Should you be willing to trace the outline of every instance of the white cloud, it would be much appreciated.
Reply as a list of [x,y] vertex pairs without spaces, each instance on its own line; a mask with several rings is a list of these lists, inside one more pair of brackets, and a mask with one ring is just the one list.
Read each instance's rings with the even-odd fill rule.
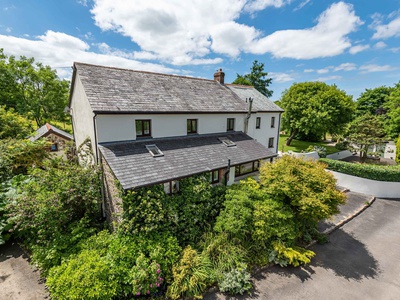
[[306,0],[302,2],[292,11],[296,11],[301,9],[310,2],[312,1],[310,0]]
[[339,2],[332,5],[317,18],[317,25],[309,29],[299,30],[287,30],[277,31],[270,35],[260,39],[252,45],[250,52],[257,54],[262,54],[270,51],[274,57],[281,58],[309,59],[321,57],[328,57],[338,55],[342,53],[352,45],[347,35],[355,30],[362,23],[359,17],[355,15],[354,10],[352,5],[343,2]]
[[393,47],[395,48],[390,48],[389,50],[394,53],[396,53],[400,52],[400,47]]
[[338,66],[334,68],[334,71],[351,71],[356,69],[357,68],[356,64],[352,63],[343,63]]
[[320,81],[324,82],[328,81],[339,80],[343,78],[341,76],[333,75],[335,76],[321,77],[316,79],[316,81]]
[[313,69],[305,69],[304,72],[306,73],[310,73],[316,71]]
[[370,46],[368,45],[358,45],[351,47],[349,51],[350,54],[354,54],[353,55],[363,51],[370,48]]
[[[281,30],[267,36],[262,36],[262,32],[253,26],[249,26],[238,22],[240,15],[246,12],[253,12],[265,9],[269,7],[282,7],[293,0],[218,0],[189,0],[185,1],[177,0],[136,0],[134,5],[130,2],[122,0],[94,0],[94,5],[91,12],[97,26],[106,31],[114,31],[128,37],[141,48],[139,54],[173,64],[178,65],[197,63],[210,63],[209,55],[213,52],[235,58],[243,52],[255,54],[271,53],[275,58],[285,57],[299,59],[307,59],[332,56],[343,53],[351,44],[347,35],[355,30],[362,22],[355,14],[352,6],[343,2],[339,2],[332,5],[318,17],[316,26],[301,30]],[[217,58],[212,61],[219,62],[222,58]]]
[[77,0],[78,3],[84,6],[88,6],[88,0]]
[[391,13],[388,17],[391,18],[395,17],[393,20],[386,24],[383,24],[383,16],[378,14],[373,15],[373,22],[370,27],[374,29],[376,31],[372,37],[374,39],[386,39],[392,37],[400,37],[400,18],[399,13],[396,11]]
[[271,6],[274,7],[278,8],[290,3],[293,0],[254,0],[248,2],[245,7],[245,11],[247,11],[251,13],[258,11],[264,10],[266,8]]
[[375,50],[376,49],[382,49],[386,47],[387,46],[384,42],[380,41],[378,42],[374,45]]
[[61,76],[67,75],[66,79],[70,79],[70,66],[76,61],[111,66],[133,69],[167,73],[179,73],[179,70],[169,68],[159,64],[145,63],[125,57],[123,52],[117,53],[113,53],[110,48],[110,53],[106,53],[107,45],[102,43],[104,53],[96,53],[92,51],[87,43],[75,37],[63,33],[51,31],[47,31],[44,35],[38,37],[34,40],[30,39],[5,35],[0,35],[0,43],[6,55],[24,56],[29,57],[34,57],[37,61],[56,69]]
[[397,69],[389,65],[382,65],[382,66],[374,64],[369,64],[367,65],[360,66],[359,70],[360,70],[362,74],[374,72],[381,72],[394,70]]
[[319,69],[316,71],[318,74],[325,74],[329,72],[332,67],[325,67],[327,68]]
[[294,78],[289,74],[285,73],[281,73],[269,72],[268,74],[273,80],[273,82],[282,83],[288,82],[290,81],[294,81]]

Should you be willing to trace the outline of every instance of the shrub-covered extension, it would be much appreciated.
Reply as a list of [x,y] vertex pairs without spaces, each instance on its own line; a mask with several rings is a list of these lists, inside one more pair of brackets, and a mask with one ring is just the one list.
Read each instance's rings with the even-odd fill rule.
[[396,182],[400,182],[400,166],[387,166],[381,165],[359,164],[346,162],[323,158],[322,157],[319,161],[327,164],[329,170],[330,170],[346,174],[368,179],[380,181]]

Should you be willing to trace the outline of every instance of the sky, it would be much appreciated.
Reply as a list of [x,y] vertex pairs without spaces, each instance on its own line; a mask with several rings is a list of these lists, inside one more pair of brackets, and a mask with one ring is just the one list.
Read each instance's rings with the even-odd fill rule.
[[240,74],[248,74],[254,60],[264,63],[264,69],[273,80],[269,88],[274,91],[271,100],[279,100],[283,91],[295,83],[307,81],[322,81],[328,84],[335,84],[356,100],[363,91],[383,85],[391,86],[400,81],[400,0],[357,0],[337,1],[315,0],[57,0],[0,0],[0,46],[6,55],[33,57],[38,61],[55,69],[61,78],[71,79],[73,61],[132,69],[212,79],[215,71],[222,68],[225,73],[225,82],[230,83]]

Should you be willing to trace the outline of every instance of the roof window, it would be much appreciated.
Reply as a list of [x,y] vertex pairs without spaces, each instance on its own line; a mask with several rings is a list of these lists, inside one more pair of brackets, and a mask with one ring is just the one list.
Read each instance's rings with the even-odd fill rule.
[[237,145],[233,142],[233,141],[226,137],[221,137],[218,139],[228,147],[232,147]]
[[164,155],[158,147],[154,144],[150,145],[146,145],[147,150],[148,150],[153,157],[157,157],[164,156]]

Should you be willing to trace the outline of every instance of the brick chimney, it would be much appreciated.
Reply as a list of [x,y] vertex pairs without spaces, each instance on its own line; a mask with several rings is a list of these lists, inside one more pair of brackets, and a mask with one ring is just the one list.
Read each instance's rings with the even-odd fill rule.
[[215,73],[214,74],[214,80],[220,83],[220,84],[224,84],[224,79],[225,73],[221,70],[223,69],[218,69],[220,70]]

